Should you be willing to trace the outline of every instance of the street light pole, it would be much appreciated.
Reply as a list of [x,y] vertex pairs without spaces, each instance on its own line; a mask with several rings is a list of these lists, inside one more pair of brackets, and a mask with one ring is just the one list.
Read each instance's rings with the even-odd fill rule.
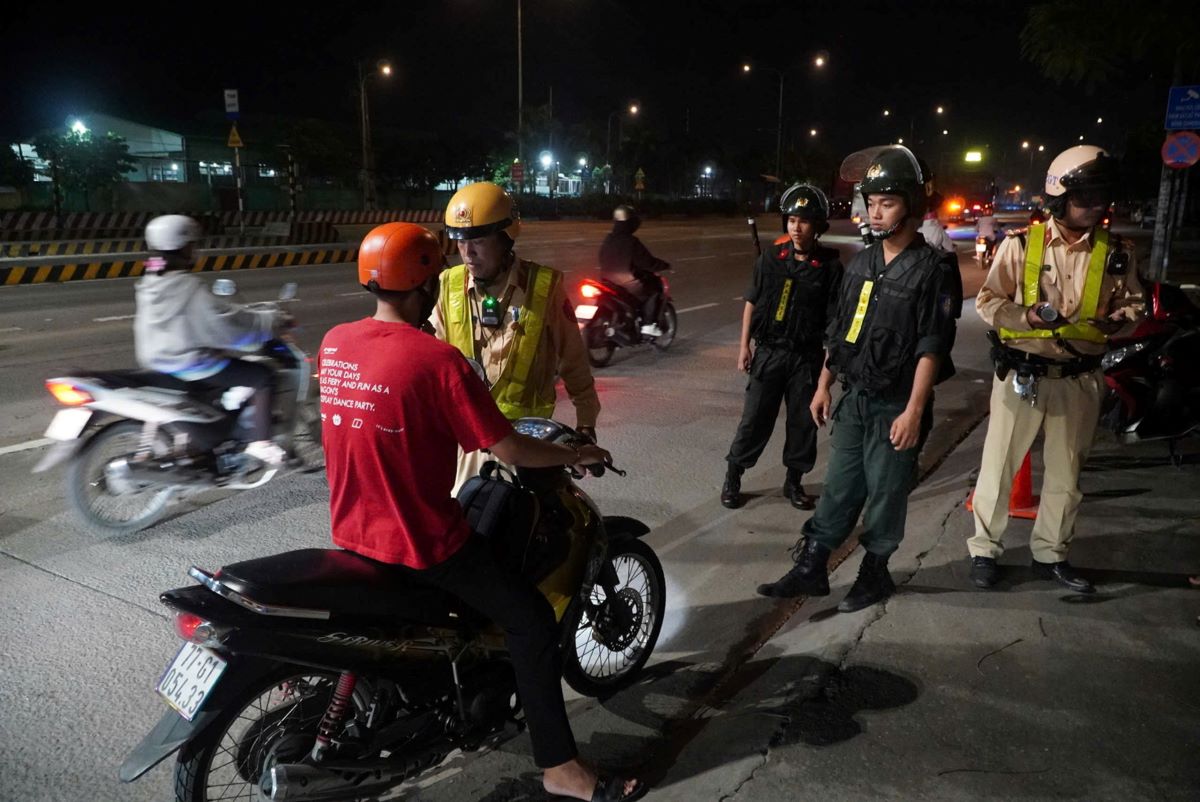
[[779,83],[778,111],[777,128],[777,147],[775,171],[776,178],[781,181],[781,151],[784,89],[784,74],[782,70],[778,71]]
[[517,129],[518,151],[518,161],[523,164],[523,33],[522,10],[522,0],[517,0],[517,38],[518,60],[518,124]]
[[370,137],[370,128],[369,107],[366,91],[367,80],[376,73],[386,76],[391,76],[392,67],[385,59],[376,63],[376,71],[364,72],[362,61],[357,62],[358,84],[360,99],[360,118],[362,145],[362,180],[363,202],[365,210],[374,210],[376,201],[374,181],[372,151]]

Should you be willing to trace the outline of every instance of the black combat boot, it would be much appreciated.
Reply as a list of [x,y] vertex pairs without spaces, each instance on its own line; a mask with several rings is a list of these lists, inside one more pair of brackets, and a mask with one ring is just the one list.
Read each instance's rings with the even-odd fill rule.
[[865,552],[857,578],[847,595],[838,606],[839,612],[854,612],[875,604],[887,598],[896,590],[887,568],[888,557],[881,557],[870,552]]
[[721,503],[725,508],[735,509],[742,505],[741,491],[741,478],[743,469],[729,462],[721,494]]
[[757,594],[770,597],[827,596],[830,592],[828,578],[828,560],[832,550],[811,538],[802,538],[796,545],[792,552],[796,565],[776,582],[760,585],[757,589]]
[[816,499],[807,493],[801,483],[802,472],[789,468],[783,489],[785,495],[789,500],[794,508],[801,510],[814,510]]

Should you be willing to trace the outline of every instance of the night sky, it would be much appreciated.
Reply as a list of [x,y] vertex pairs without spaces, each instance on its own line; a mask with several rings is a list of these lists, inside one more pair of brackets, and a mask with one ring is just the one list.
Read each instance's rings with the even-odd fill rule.
[[[825,144],[838,153],[916,133],[917,146],[948,128],[954,145],[1015,149],[1027,137],[1056,152],[1079,138],[1120,149],[1131,119],[1160,115],[1159,78],[1136,75],[1123,96],[1087,96],[1077,89],[1049,84],[1020,53],[1018,38],[1028,3],[928,2],[619,2],[615,0],[524,0],[525,107],[545,103],[553,86],[555,119],[603,128],[609,113],[636,99],[644,110],[638,123],[722,141],[751,142],[774,150],[778,80],[766,70],[744,76],[739,65],[746,60],[785,69],[785,137],[802,137],[814,126]],[[101,7],[97,3],[50,20],[44,6],[21,4],[5,10],[0,70],[0,137],[12,140],[65,123],[69,116],[94,109],[190,134],[221,119],[223,88],[237,87],[241,95],[243,130],[252,131],[256,114],[313,117],[355,125],[355,62],[389,57],[400,72],[395,80],[370,89],[374,125],[429,132],[469,129],[498,138],[516,126],[516,0],[445,0],[441,2],[337,3],[291,15],[283,5],[168,4]],[[810,64],[817,51],[827,51],[830,65],[819,73]],[[948,109],[943,122],[932,115],[939,103]]]

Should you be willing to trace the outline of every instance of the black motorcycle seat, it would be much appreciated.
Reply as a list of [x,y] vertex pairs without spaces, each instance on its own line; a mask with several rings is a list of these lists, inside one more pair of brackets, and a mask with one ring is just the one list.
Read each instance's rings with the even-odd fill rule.
[[373,560],[346,550],[309,548],[297,550],[231,564],[221,568],[215,577],[226,587],[264,605],[326,610],[335,614],[393,618],[433,626],[456,627],[468,622],[477,624],[482,618],[452,595],[439,588],[421,583],[402,568]]

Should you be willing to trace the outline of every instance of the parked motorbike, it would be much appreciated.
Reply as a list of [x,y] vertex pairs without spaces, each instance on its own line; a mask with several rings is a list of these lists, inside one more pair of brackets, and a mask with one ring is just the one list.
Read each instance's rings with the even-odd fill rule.
[[1146,315],[1130,336],[1110,341],[1112,348],[1101,360],[1108,391],[1102,419],[1123,444],[1155,439],[1166,441],[1175,460],[1177,442],[1188,435],[1200,432],[1200,312],[1181,289],[1172,285],[1146,282]]
[[[209,489],[250,490],[268,483],[279,471],[242,452],[251,438],[250,408],[242,409],[249,388],[222,391],[146,369],[108,371],[82,371],[45,380],[48,391],[64,408],[57,412],[44,436],[57,442],[33,470],[35,474],[67,461],[66,495],[72,509],[88,525],[104,532],[125,533],[142,530],[161,518],[172,502]],[[321,467],[321,422],[315,394],[310,396],[311,359],[291,341],[271,340],[255,354],[238,356],[266,364],[274,370],[273,439],[289,454],[291,467]],[[282,304],[294,298],[295,284],[285,285],[278,301],[247,304],[251,308],[282,313]],[[213,287],[216,294],[231,295],[237,291],[233,281],[221,278]]]
[[659,350],[666,350],[674,341],[677,331],[677,316],[666,277],[659,273],[663,286],[663,296],[660,300],[658,320],[651,322],[658,326],[658,333],[653,333],[648,322],[642,319],[642,301],[623,286],[606,278],[584,280],[579,288],[582,302],[575,307],[575,312],[588,352],[589,362],[594,368],[608,365],[617,348],[649,343]]
[[[201,584],[172,590],[159,597],[174,613],[174,629],[185,642],[156,686],[171,708],[124,762],[119,777],[130,783],[177,750],[176,802],[206,802],[237,798],[312,802],[373,797],[442,763],[454,751],[482,750],[523,726],[513,670],[501,631],[454,597],[388,565],[342,550],[304,549],[225,566],[213,574],[195,567],[188,574]],[[658,557],[641,539],[649,528],[633,518],[603,516],[565,468],[518,469],[514,478],[486,467],[483,478],[466,484],[458,497],[474,530],[487,539],[497,559],[535,582],[561,622],[565,681],[583,695],[602,696],[633,683],[655,647],[665,610],[665,583]],[[570,428],[549,419],[525,418],[514,424],[518,432],[547,441],[579,445],[590,441]],[[592,466],[591,473],[602,476],[605,466]]]

